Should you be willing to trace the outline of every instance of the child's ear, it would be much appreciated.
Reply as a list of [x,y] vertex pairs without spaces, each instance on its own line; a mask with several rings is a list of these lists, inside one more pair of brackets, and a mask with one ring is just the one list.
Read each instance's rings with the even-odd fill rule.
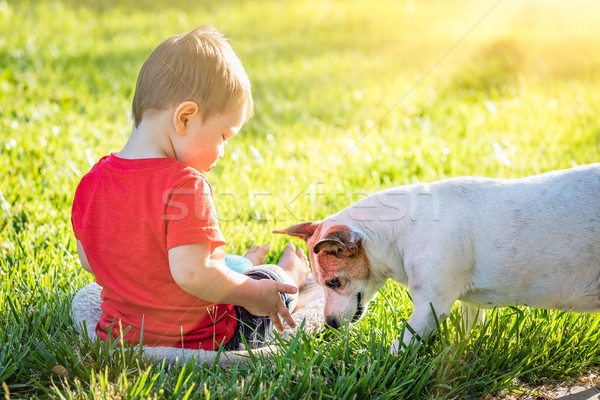
[[186,133],[186,129],[190,124],[193,118],[199,116],[200,112],[199,106],[196,102],[190,101],[186,101],[179,104],[176,108],[173,117],[173,121],[175,129],[177,134],[184,137]]

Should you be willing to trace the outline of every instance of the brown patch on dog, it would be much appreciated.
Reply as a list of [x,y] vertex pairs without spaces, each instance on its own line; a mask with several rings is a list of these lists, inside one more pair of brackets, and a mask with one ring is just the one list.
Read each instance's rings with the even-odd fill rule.
[[323,285],[337,277],[343,286],[350,281],[359,280],[368,280],[370,275],[370,263],[362,245],[362,240],[358,234],[345,225],[331,226],[324,236],[320,235],[323,226],[322,222],[308,222],[293,225],[285,229],[273,231],[276,233],[286,234],[306,240],[309,251],[309,256],[316,281]]
[[336,278],[342,283],[342,287],[348,282],[356,280],[368,280],[370,273],[370,263],[362,244],[362,239],[354,232],[346,226],[340,225],[331,227],[327,233],[322,239],[315,243],[309,243],[309,248],[315,255],[318,261],[319,275],[321,283],[325,283]]
[[339,257],[344,252],[348,252],[353,253],[357,251],[358,247],[360,247],[362,240],[359,235],[355,233],[346,226],[340,225],[332,226],[326,235],[314,246],[313,251],[317,254],[322,250],[332,253],[336,253]]
[[321,226],[321,222],[307,222],[289,226],[289,227],[282,230],[274,230],[273,233],[280,234],[286,234],[291,236],[298,237],[306,241],[308,241],[311,237],[315,235]]

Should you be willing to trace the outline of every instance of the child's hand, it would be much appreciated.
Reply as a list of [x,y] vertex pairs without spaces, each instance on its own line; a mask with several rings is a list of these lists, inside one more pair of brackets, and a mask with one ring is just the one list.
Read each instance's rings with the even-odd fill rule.
[[270,250],[269,244],[266,244],[262,246],[254,246],[247,251],[244,257],[248,259],[252,262],[253,266],[264,265],[265,263],[266,256]]
[[259,316],[269,316],[275,327],[279,332],[283,332],[283,325],[280,319],[280,315],[290,327],[295,328],[296,324],[292,317],[290,312],[281,299],[279,293],[295,294],[298,290],[295,286],[286,284],[268,279],[262,279],[254,281],[258,286],[258,295],[252,304],[245,304],[244,307],[252,314]]

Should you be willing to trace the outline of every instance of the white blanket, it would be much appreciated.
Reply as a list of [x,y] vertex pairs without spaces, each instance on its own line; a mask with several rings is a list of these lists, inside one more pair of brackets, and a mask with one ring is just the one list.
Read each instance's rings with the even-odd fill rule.
[[[236,363],[242,363],[250,360],[248,351],[237,351],[233,352],[223,351],[215,351],[197,350],[167,347],[159,347],[143,346],[143,358],[159,363],[164,360],[168,363],[173,363],[177,360],[181,363],[194,359],[198,362],[211,365],[217,362],[221,367]],[[100,318],[101,312],[101,287],[93,281],[77,292],[73,299],[71,311],[73,320],[80,334],[93,340],[97,339],[95,328]],[[298,326],[304,321],[303,330],[309,334],[313,334],[323,327],[324,293],[321,287],[309,276],[305,283],[300,290],[298,303],[292,314]],[[252,350],[252,354],[266,356],[274,353],[278,349],[274,344],[260,349]],[[284,338],[289,338],[295,335],[298,328],[294,329],[284,324],[285,330],[280,336]]]

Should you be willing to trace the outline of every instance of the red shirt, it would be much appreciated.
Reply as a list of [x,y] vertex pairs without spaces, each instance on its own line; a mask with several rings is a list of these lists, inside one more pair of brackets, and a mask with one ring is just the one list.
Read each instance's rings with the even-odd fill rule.
[[76,238],[81,242],[97,283],[102,287],[102,316],[95,330],[103,341],[107,338],[111,324],[113,338],[119,337],[122,328],[125,340],[130,342],[153,346],[170,346],[211,350],[231,339],[237,324],[234,306],[209,303],[186,292],[178,286],[172,277],[168,261],[168,250],[177,246],[201,242],[211,242],[211,251],[225,243],[215,211],[211,185],[202,174],[172,158],[161,158],[132,160],[122,159],[113,154],[101,159],[81,181],[76,191],[72,211],[72,224]]

